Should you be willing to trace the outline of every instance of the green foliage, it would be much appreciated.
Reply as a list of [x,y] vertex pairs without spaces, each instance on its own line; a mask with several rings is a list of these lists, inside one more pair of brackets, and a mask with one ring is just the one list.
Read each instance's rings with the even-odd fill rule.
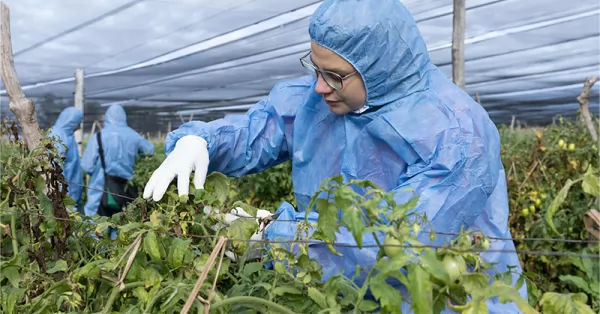
[[[475,232],[465,232],[437,250],[421,246],[422,238],[435,237],[425,217],[410,212],[418,199],[418,194],[406,204],[396,204],[393,196],[370,182],[360,180],[343,183],[339,176],[324,183],[309,206],[320,213],[317,223],[300,222],[295,242],[264,245],[264,259],[247,259],[244,241],[228,241],[227,246],[239,255],[235,262],[218,257],[214,266],[208,263],[219,236],[241,239],[249,237],[257,227],[253,219],[239,219],[228,228],[218,229],[222,216],[206,210],[217,207],[224,213],[238,206],[253,214],[260,208],[274,210],[283,201],[293,201],[289,162],[270,170],[238,179],[228,179],[216,172],[207,177],[206,190],[195,190],[187,197],[178,197],[173,183],[160,203],[135,200],[124,212],[109,218],[92,217],[94,221],[66,211],[70,200],[57,188],[64,180],[56,160],[60,160],[49,141],[44,141],[44,148],[29,152],[19,143],[1,143],[10,149],[1,170],[0,229],[0,311],[8,313],[180,313],[201,273],[208,272],[190,311],[201,312],[209,298],[211,311],[218,313],[369,313],[373,312],[400,313],[401,300],[409,301],[414,313],[440,313],[447,305],[457,312],[474,313],[487,311],[485,300],[497,297],[500,302],[515,302],[523,313],[564,313],[592,313],[598,310],[598,259],[520,255],[528,278],[521,277],[513,288],[511,272],[488,276],[487,271],[492,267],[479,256],[490,240]],[[504,162],[507,170],[511,208],[510,226],[517,237],[551,237],[559,235],[569,239],[586,239],[581,217],[592,205],[598,190],[598,167],[581,167],[598,163],[593,145],[579,125],[565,123],[548,129],[537,136],[502,129]],[[367,274],[365,282],[360,287],[350,278],[337,275],[322,283],[322,266],[309,256],[307,239],[326,241],[332,254],[340,254],[336,249],[336,232],[341,228],[347,228],[358,245],[362,246],[367,235],[376,235],[379,251],[376,263],[369,268],[356,270],[356,274]],[[580,243],[518,242],[521,249],[598,254],[597,245],[588,247]],[[155,157],[140,157],[133,182],[141,189],[164,158],[162,144],[157,143]],[[391,276],[406,286],[407,294],[402,294],[386,281]],[[530,290],[530,300],[523,300],[516,291],[526,281]],[[108,227],[118,227],[117,240],[107,238]],[[563,196],[556,196],[569,180],[575,182]],[[582,141],[576,148],[570,150],[569,144],[576,139]],[[531,205],[535,208],[525,216],[522,209]],[[558,146],[558,138],[565,138],[565,145]],[[375,299],[365,299],[368,290]]]
[[[527,241],[526,238],[560,238],[568,240],[588,240],[588,234],[584,227],[583,218],[587,211],[594,208],[598,209],[599,169],[598,147],[583,124],[560,120],[557,124],[536,132],[526,130],[514,131],[501,127],[503,162],[506,170],[511,213],[509,219],[509,223],[513,237],[523,241],[515,241],[516,249],[528,251],[548,251],[599,254],[598,242],[592,243],[548,241]],[[578,292],[587,294],[586,301],[596,312],[600,311],[600,295],[593,293],[571,280],[563,280],[560,276],[571,275],[587,278],[579,262],[568,256],[546,256],[519,254],[525,272],[534,284],[528,285],[530,289],[530,303],[537,303],[544,292]],[[595,263],[595,268],[599,269],[598,259],[586,259],[586,263]],[[599,282],[597,273],[593,278],[589,278],[590,282]]]

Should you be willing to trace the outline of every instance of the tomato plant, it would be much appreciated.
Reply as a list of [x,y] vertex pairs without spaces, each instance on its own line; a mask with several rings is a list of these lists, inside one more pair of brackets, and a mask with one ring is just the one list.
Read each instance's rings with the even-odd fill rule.
[[[466,230],[446,243],[444,250],[422,247],[424,239],[436,240],[425,217],[409,213],[418,197],[405,204],[395,204],[393,196],[368,181],[343,182],[338,176],[325,182],[310,204],[320,215],[317,223],[299,222],[305,232],[289,245],[271,243],[264,247],[265,256],[261,259],[247,259],[247,238],[256,226],[243,219],[225,229],[212,228],[223,218],[207,209],[218,208],[225,212],[238,206],[252,214],[259,208],[274,210],[282,200],[293,200],[289,162],[270,170],[237,179],[229,179],[216,172],[207,178],[206,190],[195,190],[187,197],[178,197],[173,183],[160,203],[137,199],[123,212],[110,218],[86,218],[66,210],[73,202],[58,188],[65,183],[51,141],[29,153],[21,142],[2,141],[2,155],[0,223],[0,311],[8,313],[113,313],[180,313],[201,273],[207,269],[207,276],[192,304],[191,311],[202,311],[208,302],[212,312],[233,313],[279,312],[288,313],[361,313],[377,311],[400,313],[400,299],[409,298],[414,313],[437,313],[447,307],[461,313],[476,313],[485,309],[485,300],[496,297],[516,303],[524,313],[560,313],[565,307],[579,313],[589,313],[598,307],[598,261],[586,258],[520,255],[526,272],[513,288],[510,272],[489,276],[490,266],[478,254],[489,247],[489,238]],[[583,239],[587,237],[578,225],[581,212],[593,205],[594,181],[597,159],[579,125],[563,123],[549,128],[542,133],[520,134],[520,141],[511,141],[507,131],[503,130],[503,158],[507,172],[512,213],[509,222],[516,238],[561,236],[568,239]],[[375,264],[364,270],[369,274],[361,287],[350,278],[338,275],[322,281],[323,269],[308,253],[306,238],[335,242],[335,230],[343,227],[350,230],[357,244],[361,244],[365,235],[377,232],[383,240]],[[529,250],[598,253],[597,245],[519,241],[520,248]],[[133,181],[141,190],[152,172],[164,158],[162,143],[156,143],[156,156],[138,159]],[[227,259],[211,264],[209,258],[217,244],[219,235],[233,238],[226,245],[239,256],[235,262]],[[409,294],[403,296],[385,280],[392,277],[404,284]],[[527,280],[531,300],[522,300],[516,291]],[[109,239],[106,232],[109,227],[117,227],[119,231],[116,240]],[[567,192],[560,194],[568,179],[574,182]],[[329,198],[316,197],[322,192],[327,193]],[[550,177],[547,170],[555,168],[556,172]],[[330,245],[332,254],[336,254],[335,246]]]

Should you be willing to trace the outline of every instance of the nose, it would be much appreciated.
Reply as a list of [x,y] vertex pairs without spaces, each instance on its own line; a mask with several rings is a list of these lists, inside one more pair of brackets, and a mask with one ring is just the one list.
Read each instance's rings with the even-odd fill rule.
[[315,92],[317,92],[319,94],[329,94],[333,92],[333,88],[327,84],[327,83],[320,74],[317,77],[317,82],[315,88]]

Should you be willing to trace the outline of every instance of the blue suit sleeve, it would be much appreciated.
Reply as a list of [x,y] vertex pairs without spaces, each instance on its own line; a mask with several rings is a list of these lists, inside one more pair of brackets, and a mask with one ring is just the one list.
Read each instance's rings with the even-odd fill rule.
[[92,175],[94,171],[96,163],[98,162],[99,156],[97,140],[95,132],[90,138],[83,153],[81,160],[81,167],[87,174]]
[[305,96],[310,87],[311,82],[307,78],[298,80],[277,84],[266,98],[254,105],[244,116],[233,119],[219,119],[207,123],[198,121],[191,122],[184,124],[178,129],[169,134],[165,142],[165,151],[168,155],[173,149],[177,140],[187,135],[198,135],[207,141],[210,159],[209,172],[217,171],[227,175],[239,177],[248,174],[265,170],[291,158],[293,125],[297,108],[302,105]]
[[140,137],[140,144],[139,151],[138,149],[139,154],[147,156],[152,156],[154,153],[154,145],[149,141],[141,136]]
[[[438,127],[431,125],[427,131],[419,130],[412,131],[393,128],[403,136],[398,137],[390,136],[389,140],[394,142],[403,158],[409,165],[407,171],[398,180],[396,199],[399,203],[406,203],[415,195],[411,192],[399,192],[406,188],[412,188],[420,198],[414,212],[426,214],[436,232],[460,232],[461,226],[470,226],[486,207],[488,198],[494,189],[502,166],[499,159],[499,139],[490,133],[486,144],[481,137],[466,133],[459,128]],[[343,256],[332,255],[324,243],[309,244],[309,256],[316,259],[323,267],[323,281],[342,271],[347,277],[353,278],[357,265],[367,269],[375,264],[378,248],[359,248],[335,247]],[[305,212],[296,213],[289,204],[283,204],[278,211],[280,215],[273,225],[265,232],[265,237],[272,241],[293,239],[297,228],[297,224],[284,221],[289,220],[303,221],[305,217]],[[356,246],[353,235],[345,228],[340,228],[336,242]],[[438,245],[443,244],[444,238],[439,236],[433,242],[429,240],[428,228],[423,226],[419,239],[424,243]],[[370,234],[363,234],[363,245],[377,245],[374,237]],[[364,282],[366,271],[354,281],[360,285]],[[318,214],[311,211],[309,220],[316,223]],[[377,234],[382,241],[384,234]],[[412,124],[406,124],[408,129]]]

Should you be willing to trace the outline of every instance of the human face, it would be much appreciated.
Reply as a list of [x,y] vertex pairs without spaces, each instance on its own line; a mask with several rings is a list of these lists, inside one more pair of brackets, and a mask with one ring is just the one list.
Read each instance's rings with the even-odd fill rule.
[[301,59],[302,65],[318,79],[315,87],[315,91],[323,96],[331,111],[336,114],[342,115],[359,109],[365,105],[366,99],[366,91],[361,76],[352,65],[334,52],[311,41],[311,52]]

